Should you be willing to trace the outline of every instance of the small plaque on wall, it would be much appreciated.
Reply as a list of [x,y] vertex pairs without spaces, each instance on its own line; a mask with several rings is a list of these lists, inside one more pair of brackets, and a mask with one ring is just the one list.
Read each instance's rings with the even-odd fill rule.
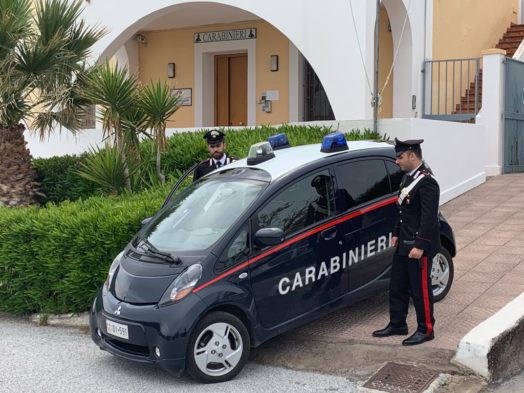
[[176,89],[172,89],[171,91],[171,95],[179,95],[180,97],[180,106],[192,106],[192,88],[178,88]]

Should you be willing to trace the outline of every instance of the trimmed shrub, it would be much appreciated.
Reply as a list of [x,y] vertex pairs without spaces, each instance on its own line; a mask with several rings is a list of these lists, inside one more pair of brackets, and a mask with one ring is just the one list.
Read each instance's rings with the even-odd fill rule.
[[[258,142],[266,140],[269,136],[279,133],[285,133],[293,146],[316,143],[320,143],[323,137],[333,131],[330,127],[318,126],[283,125],[279,127],[259,126],[252,129],[226,130],[226,150],[229,154],[241,158],[246,157],[250,146]],[[183,172],[189,168],[195,163],[210,157],[203,137],[205,130],[194,132],[186,132],[173,135],[168,139],[168,148],[162,157],[162,164],[166,175],[176,170]],[[145,141],[140,144],[142,161],[149,166],[154,166],[155,153],[154,144],[150,141]],[[384,139],[381,135],[367,129],[363,131],[353,130],[345,135],[347,140]]]
[[18,314],[37,312],[53,313],[80,312],[88,309],[97,290],[104,280],[109,266],[113,259],[138,230],[142,219],[152,215],[159,209],[169,191],[169,186],[157,188],[153,191],[116,197],[94,197],[84,201],[66,202],[59,206],[51,205],[44,209],[35,207],[20,209],[0,208],[0,300],[0,311]]
[[[103,160],[104,148],[77,156],[67,156],[33,160],[33,164],[37,172],[37,180],[41,185],[41,190],[44,195],[40,200],[40,204],[53,203],[59,203],[66,200],[74,201],[96,195],[109,194],[122,189],[123,175],[116,172],[111,174],[111,179],[107,175],[112,168],[107,167],[107,160]],[[228,153],[240,158],[247,156],[250,145],[265,140],[270,136],[279,133],[286,133],[293,146],[320,142],[325,135],[333,131],[331,128],[322,126],[284,125],[279,127],[263,126],[233,130],[227,130],[226,144]],[[205,130],[195,132],[186,132],[173,135],[168,139],[167,151],[162,154],[162,162],[163,172],[171,182],[194,164],[207,158],[208,154],[203,137]],[[141,164],[132,175],[132,182],[133,190],[138,191],[158,186],[159,182],[157,177],[155,168],[156,152],[154,141],[150,140],[143,140],[140,145]],[[345,135],[348,140],[369,139],[383,139],[385,138],[365,128],[364,132],[355,129]],[[105,169],[100,173],[91,173],[92,177],[105,181],[105,185],[93,182],[78,175],[78,171],[88,172],[103,169],[105,164]],[[111,180],[113,184],[108,184],[107,180]]]
[[[170,190],[170,185],[156,186],[149,191],[133,194],[126,194],[116,197],[94,197],[74,202],[65,202],[59,205],[49,204],[45,209],[36,207],[15,209],[0,208],[0,311],[21,314],[34,312],[53,313],[78,312],[88,310],[96,292],[104,280],[111,262],[138,230],[142,219],[152,215],[159,209]],[[208,156],[200,133],[178,134],[170,139],[171,146],[168,160],[173,180],[180,176],[181,171],[191,166],[197,160]],[[228,151],[238,156],[245,156],[250,145],[265,139],[276,131],[268,127],[260,127],[249,132],[228,132]],[[331,130],[327,128],[286,126],[277,130],[287,133],[292,145],[317,142]],[[376,139],[374,133],[366,132],[349,134],[347,139]],[[148,149],[145,142],[141,148]]]
[[95,195],[98,192],[96,184],[83,179],[76,174],[87,154],[79,156],[65,155],[67,156],[34,159],[32,163],[37,175],[36,181],[40,184],[40,191],[44,194],[39,201],[41,204],[52,203],[58,203],[67,200],[73,201]]

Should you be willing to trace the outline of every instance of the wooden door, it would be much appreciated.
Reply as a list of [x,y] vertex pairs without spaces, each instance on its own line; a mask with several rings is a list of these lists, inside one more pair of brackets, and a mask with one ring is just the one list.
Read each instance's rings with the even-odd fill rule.
[[219,55],[215,56],[215,126],[243,126],[247,124],[247,54],[233,54],[229,55]]

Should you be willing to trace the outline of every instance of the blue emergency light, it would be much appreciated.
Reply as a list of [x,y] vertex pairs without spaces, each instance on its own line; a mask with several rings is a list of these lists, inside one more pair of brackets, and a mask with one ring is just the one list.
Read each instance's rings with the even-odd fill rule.
[[273,135],[268,138],[268,142],[272,145],[273,150],[277,150],[285,148],[291,147],[286,134],[282,133],[274,135]]
[[336,152],[340,151],[349,150],[344,134],[341,132],[336,132],[328,134],[324,137],[321,146],[321,152],[328,153]]

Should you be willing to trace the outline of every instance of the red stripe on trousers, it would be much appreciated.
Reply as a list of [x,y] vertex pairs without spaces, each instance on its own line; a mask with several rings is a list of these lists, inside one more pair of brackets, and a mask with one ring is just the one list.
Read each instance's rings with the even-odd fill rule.
[[426,255],[422,259],[423,264],[422,275],[422,287],[424,307],[425,313],[426,331],[426,335],[428,335],[432,332],[433,328],[430,313],[429,295],[428,288],[428,261]]

